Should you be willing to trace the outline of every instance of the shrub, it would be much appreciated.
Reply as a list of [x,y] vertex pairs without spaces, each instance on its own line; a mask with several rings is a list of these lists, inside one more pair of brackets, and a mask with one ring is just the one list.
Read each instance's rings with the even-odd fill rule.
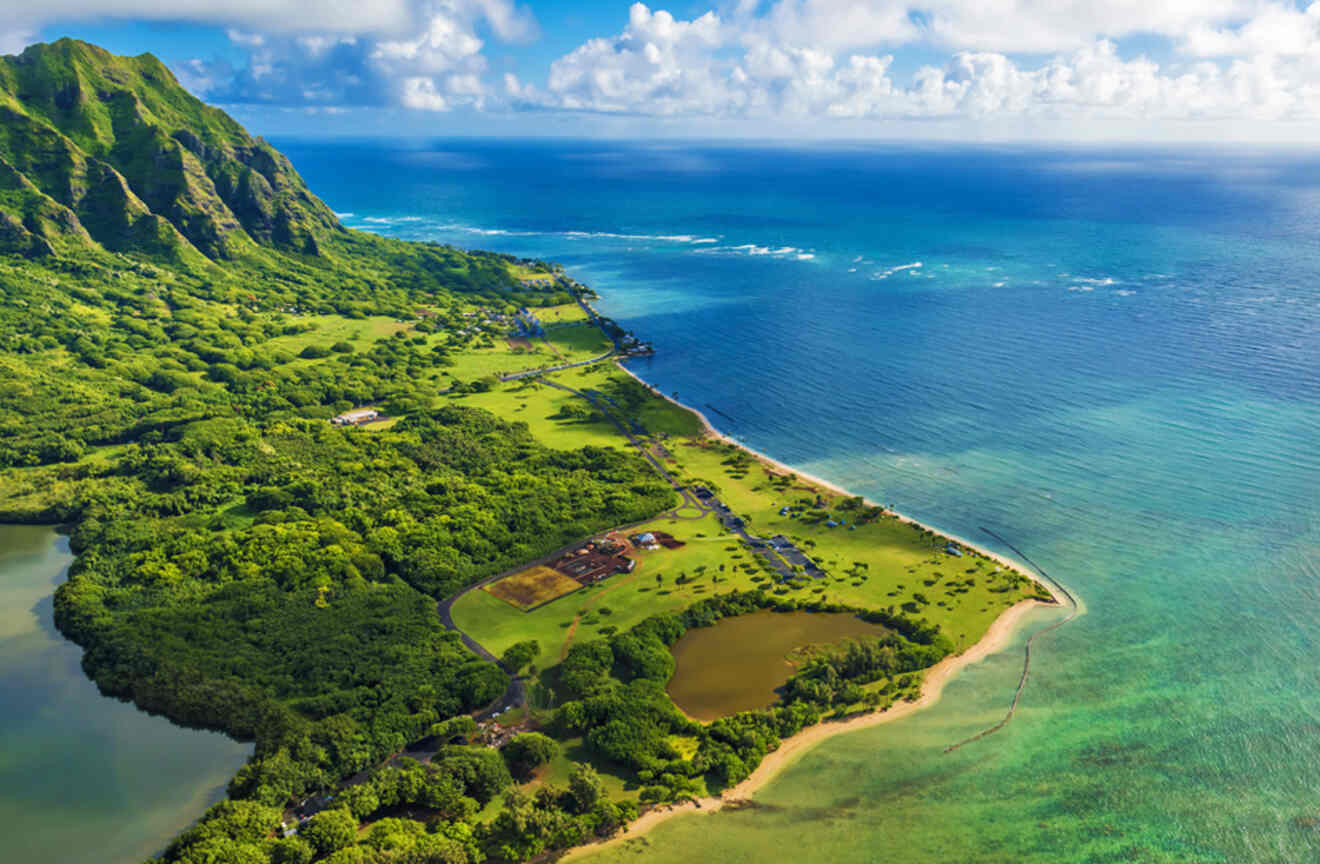
[[518,735],[502,748],[501,752],[512,775],[517,778],[525,780],[529,778],[536,768],[553,760],[559,754],[559,746],[554,740],[543,734],[534,732],[529,732]]
[[352,844],[356,836],[358,821],[346,807],[321,812],[312,817],[300,830],[300,835],[312,845],[320,855],[327,855]]

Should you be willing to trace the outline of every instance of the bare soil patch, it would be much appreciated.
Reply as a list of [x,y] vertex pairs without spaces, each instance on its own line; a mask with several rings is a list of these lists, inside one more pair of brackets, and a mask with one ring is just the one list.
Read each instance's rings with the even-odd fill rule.
[[582,588],[579,582],[547,566],[538,566],[511,575],[484,587],[484,590],[507,603],[525,611]]

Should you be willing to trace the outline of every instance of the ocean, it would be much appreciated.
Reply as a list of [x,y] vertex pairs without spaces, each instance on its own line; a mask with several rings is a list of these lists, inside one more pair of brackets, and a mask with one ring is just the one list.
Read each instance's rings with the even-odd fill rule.
[[944,529],[1007,552],[980,529],[996,531],[1078,595],[1087,613],[1035,643],[1031,679],[1015,720],[1002,731],[949,755],[943,747],[995,722],[1007,707],[1022,666],[1021,644],[962,673],[936,708],[899,723],[837,738],[807,755],[756,796],[757,807],[675,820],[601,860],[762,862],[767,854],[836,862],[1310,862],[1320,856],[1320,190],[1320,156],[1280,152],[863,145],[807,148],[625,143],[444,141],[414,144],[276,142],[350,227],[555,260],[602,295],[599,308],[656,345],[656,356],[630,364],[646,380],[707,412],[719,428],[750,446]]

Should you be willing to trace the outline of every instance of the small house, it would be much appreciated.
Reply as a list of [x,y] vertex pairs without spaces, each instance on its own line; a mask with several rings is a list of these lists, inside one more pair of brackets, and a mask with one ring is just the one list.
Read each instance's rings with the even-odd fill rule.
[[379,411],[373,408],[348,411],[333,418],[331,422],[336,425],[358,425],[379,419],[380,415]]

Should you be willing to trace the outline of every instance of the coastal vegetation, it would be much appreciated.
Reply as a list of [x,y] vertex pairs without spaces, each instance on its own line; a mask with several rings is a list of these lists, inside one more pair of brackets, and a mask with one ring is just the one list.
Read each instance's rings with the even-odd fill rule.
[[[642,807],[702,795],[740,782],[780,741],[827,714],[874,709],[916,694],[922,669],[972,644],[1002,610],[1044,590],[1020,573],[872,506],[795,477],[705,434],[701,420],[603,360],[624,335],[613,322],[588,323],[584,290],[545,263],[347,231],[276,150],[184,92],[154,57],[123,58],[68,39],[0,60],[0,518],[64,526],[77,558],[55,598],[55,624],[86,651],[82,665],[103,692],[174,720],[254,742],[253,756],[228,786],[229,795],[163,852],[169,863],[514,861],[617,833]],[[848,614],[875,625],[845,644],[798,652],[777,703],[700,722],[682,713],[665,690],[676,669],[671,648],[687,631],[750,614]],[[630,570],[582,585],[536,561],[621,528],[667,535],[669,546],[629,550]],[[813,565],[780,563],[674,486],[706,488],[758,536],[784,535]],[[445,625],[437,603],[482,653]],[[510,374],[550,368],[543,376],[505,380]]]

